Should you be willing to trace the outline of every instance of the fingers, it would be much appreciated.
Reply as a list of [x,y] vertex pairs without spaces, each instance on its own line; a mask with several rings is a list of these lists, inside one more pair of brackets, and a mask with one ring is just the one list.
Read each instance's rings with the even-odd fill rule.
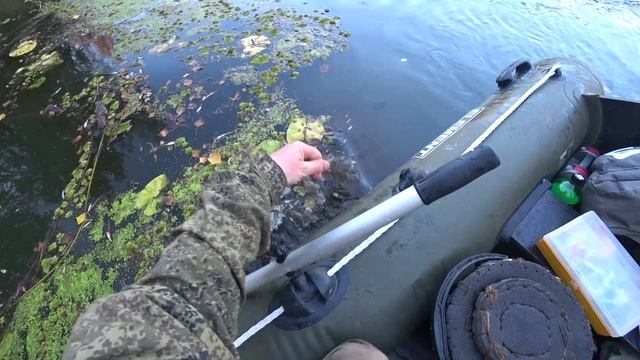
[[320,151],[316,148],[312,146],[306,144],[302,142],[299,142],[303,153],[303,158],[305,161],[310,160],[317,160],[322,159],[322,155]]
[[296,142],[291,144],[286,145],[270,155],[274,161],[278,164],[283,171],[287,180],[287,183],[291,185],[299,182],[303,177],[310,176],[319,181],[323,172],[330,171],[330,165],[328,161],[324,160],[320,151],[314,147],[301,142]]
[[301,176],[312,176],[316,179],[320,179],[322,174],[330,169],[330,165],[328,161],[320,159],[316,160],[304,161],[301,167]]

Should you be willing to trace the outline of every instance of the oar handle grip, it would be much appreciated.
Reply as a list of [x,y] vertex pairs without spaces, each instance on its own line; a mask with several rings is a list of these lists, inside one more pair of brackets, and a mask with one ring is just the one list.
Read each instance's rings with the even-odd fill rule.
[[488,146],[483,145],[478,147],[474,150],[442,166],[430,173],[423,179],[419,181],[414,185],[423,203],[427,205],[457,190],[490,171],[496,168],[500,165],[500,160],[493,150]]

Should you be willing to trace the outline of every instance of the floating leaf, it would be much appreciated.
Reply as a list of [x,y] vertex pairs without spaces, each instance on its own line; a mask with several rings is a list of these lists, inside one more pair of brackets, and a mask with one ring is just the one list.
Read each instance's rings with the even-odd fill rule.
[[86,222],[87,218],[87,214],[86,213],[82,213],[76,217],[76,221],[77,225],[81,225]]
[[269,58],[267,55],[263,54],[259,54],[252,57],[251,64],[256,65],[263,65],[268,63],[269,62]]
[[59,243],[53,242],[48,246],[47,250],[48,252],[52,252],[56,250],[58,248],[58,244]]
[[163,137],[163,138],[168,136],[169,132],[167,129],[164,129],[159,132],[159,136]]
[[304,187],[304,186],[297,185],[292,188],[292,189],[295,193],[302,197],[303,197],[306,195],[306,191]]
[[309,120],[305,117],[296,117],[290,124],[286,132],[287,142],[292,143],[296,141],[304,141],[308,143],[318,142],[321,141],[324,135],[324,127],[322,123],[319,119],[315,120]]
[[170,49],[170,45],[165,43],[161,44],[159,44],[153,47],[149,50],[149,53],[153,54],[162,53],[167,51]]
[[196,126],[196,128],[199,128],[203,126],[204,124],[205,126],[205,121],[203,119],[199,119],[194,122],[194,126]]
[[317,203],[316,202],[314,199],[306,199],[304,202],[304,206],[311,209],[315,208]]
[[43,271],[45,274],[50,272],[51,269],[54,264],[58,261],[58,257],[57,256],[54,256],[50,257],[42,259],[41,264]]
[[306,119],[302,118],[298,118],[291,122],[287,130],[286,135],[288,143],[292,143],[296,141],[304,141],[304,124],[306,123]]
[[199,158],[201,153],[201,151],[199,150],[192,150],[191,155],[195,158]]
[[6,119],[6,114],[4,113],[0,113],[0,122]]
[[208,158],[206,157],[199,157],[199,163],[202,164],[206,164],[208,162]]
[[276,151],[281,147],[282,147],[282,143],[280,141],[274,140],[265,140],[256,146],[255,151],[258,152],[262,151],[268,154],[271,154]]
[[33,90],[38,88],[44,84],[46,82],[47,78],[43,76],[40,76],[31,83],[28,87],[29,90]]
[[148,216],[152,216],[157,213],[158,210],[157,207],[159,203],[159,197],[160,193],[168,184],[168,178],[165,174],[161,174],[149,182],[139,194],[136,200],[135,205],[136,209],[143,210],[144,215]]
[[13,50],[9,53],[9,57],[16,58],[14,57],[19,57],[29,53],[34,50],[37,46],[37,42],[34,40],[29,40],[21,43]]
[[130,121],[128,121],[118,124],[118,126],[116,130],[117,135],[121,134],[128,131],[132,128],[132,125]]
[[218,164],[222,162],[221,155],[219,151],[213,151],[215,152],[211,152],[208,157],[208,160],[210,164],[214,165]]
[[183,85],[187,87],[190,87],[192,85],[193,81],[192,79],[187,79],[183,80]]
[[177,37],[176,38],[175,36],[165,43],[163,43],[153,46],[149,51],[149,53],[154,54],[162,53],[166,52],[171,49]]
[[243,57],[251,57],[265,50],[267,46],[271,44],[270,40],[266,36],[262,35],[251,35],[240,40],[243,46]]
[[317,142],[321,141],[324,135],[324,127],[321,121],[318,119],[314,121],[308,119],[305,129],[305,141],[310,143],[317,141]]

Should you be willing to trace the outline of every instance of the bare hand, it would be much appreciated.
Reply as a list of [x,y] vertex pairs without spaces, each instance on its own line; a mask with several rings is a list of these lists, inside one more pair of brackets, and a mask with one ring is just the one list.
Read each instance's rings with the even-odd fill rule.
[[271,154],[272,159],[278,164],[285,174],[288,184],[291,185],[298,183],[304,176],[311,176],[318,181],[323,173],[330,170],[330,163],[322,158],[322,155],[318,149],[299,141],[288,144]]

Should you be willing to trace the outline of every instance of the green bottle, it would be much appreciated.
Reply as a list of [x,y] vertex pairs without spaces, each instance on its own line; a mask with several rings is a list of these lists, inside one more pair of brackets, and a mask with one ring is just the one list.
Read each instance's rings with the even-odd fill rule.
[[581,199],[580,188],[586,179],[580,174],[573,173],[570,177],[566,178],[559,178],[555,179],[552,183],[551,189],[552,193],[556,195],[560,200],[567,204],[571,206],[578,204]]

